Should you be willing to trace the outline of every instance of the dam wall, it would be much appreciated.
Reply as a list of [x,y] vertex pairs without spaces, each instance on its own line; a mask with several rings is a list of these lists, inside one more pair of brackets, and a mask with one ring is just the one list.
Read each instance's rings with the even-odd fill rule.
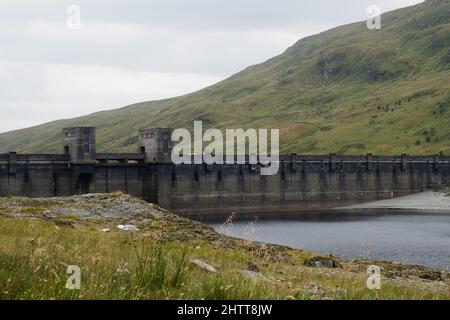
[[[276,212],[303,212],[316,211],[353,204],[397,197],[421,192],[425,190],[450,183],[450,157],[436,156],[377,156],[373,155],[357,156],[322,155],[316,156],[288,155],[280,157],[280,168],[278,174],[271,176],[260,175],[261,165],[245,164],[222,165],[190,164],[176,165],[167,161],[169,135],[165,130],[160,137],[156,131],[144,130],[146,139],[164,139],[156,143],[141,142],[138,153],[97,153],[88,143],[95,143],[93,128],[76,131],[64,130],[65,139],[64,154],[56,155],[0,153],[0,196],[54,197],[78,194],[123,192],[156,204],[164,208],[186,216],[237,213],[254,214]],[[82,132],[82,138],[78,142],[76,136]],[[146,150],[147,145],[151,146],[150,151]],[[164,154],[158,155],[160,149]]]
[[297,156],[283,157],[278,175],[271,176],[263,176],[259,174],[260,167],[251,165],[156,165],[153,183],[157,187],[153,189],[152,198],[146,200],[158,203],[163,207],[185,215],[213,213],[220,214],[233,212],[244,213],[319,211],[325,209],[378,200],[389,199],[421,192],[428,189],[450,183],[450,158],[437,159],[433,157],[341,157],[333,156]]

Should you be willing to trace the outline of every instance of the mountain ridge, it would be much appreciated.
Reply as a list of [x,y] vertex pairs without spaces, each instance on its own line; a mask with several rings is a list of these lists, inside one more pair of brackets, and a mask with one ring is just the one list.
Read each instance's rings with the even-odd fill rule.
[[203,120],[205,127],[230,128],[280,128],[281,152],[305,154],[321,153],[362,154],[367,153],[390,154],[408,153],[419,154],[450,153],[450,82],[450,0],[429,0],[417,5],[392,11],[382,15],[382,30],[367,30],[365,22],[356,22],[301,39],[283,53],[264,62],[247,68],[224,80],[196,92],[173,98],[138,103],[118,109],[98,112],[77,118],[54,121],[33,127],[0,134],[0,152],[13,151],[35,153],[61,152],[60,135],[62,127],[84,125],[98,127],[98,149],[102,151],[132,151],[136,149],[134,142],[138,130],[147,127],[179,127],[192,128],[194,120]]

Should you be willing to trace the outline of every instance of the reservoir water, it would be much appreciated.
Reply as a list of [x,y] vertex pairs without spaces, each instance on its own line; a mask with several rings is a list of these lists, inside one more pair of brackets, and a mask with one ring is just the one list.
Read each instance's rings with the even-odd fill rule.
[[251,240],[284,245],[324,254],[332,254],[339,257],[349,258],[391,261],[420,265],[450,271],[450,214],[417,213],[405,214],[394,213],[382,214],[334,214],[306,215],[287,220],[235,221],[231,224],[210,223],[216,230],[231,236]]

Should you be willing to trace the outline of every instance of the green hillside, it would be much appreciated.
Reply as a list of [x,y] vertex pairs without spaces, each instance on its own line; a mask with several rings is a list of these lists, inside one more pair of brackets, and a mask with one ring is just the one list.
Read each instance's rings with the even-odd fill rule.
[[69,126],[97,126],[98,151],[133,151],[137,148],[133,143],[139,129],[147,127],[193,127],[193,120],[203,120],[208,127],[227,128],[280,128],[282,149],[284,153],[317,154],[333,152],[343,154],[398,154],[402,153],[419,154],[450,153],[450,0],[429,0],[421,4],[382,15],[382,30],[367,30],[365,22],[355,23],[330,30],[301,40],[281,55],[261,64],[250,67],[226,80],[200,91],[184,96],[165,100],[142,103],[115,110],[97,113],[74,119],[57,121],[26,129],[0,134],[0,152],[61,152],[61,128]]

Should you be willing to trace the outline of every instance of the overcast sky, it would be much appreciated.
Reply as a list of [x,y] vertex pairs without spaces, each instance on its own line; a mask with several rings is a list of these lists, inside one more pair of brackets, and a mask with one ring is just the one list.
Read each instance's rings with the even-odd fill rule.
[[[340,25],[366,19],[366,9],[374,3],[384,12],[422,2],[418,0],[194,0],[27,0],[0,0],[0,133],[49,121],[82,115],[97,111],[125,106],[133,103],[176,96],[202,88],[225,78],[250,65],[262,62],[282,52],[301,38]],[[76,4],[81,10],[81,29],[72,29],[67,26],[68,17],[67,8]]]

